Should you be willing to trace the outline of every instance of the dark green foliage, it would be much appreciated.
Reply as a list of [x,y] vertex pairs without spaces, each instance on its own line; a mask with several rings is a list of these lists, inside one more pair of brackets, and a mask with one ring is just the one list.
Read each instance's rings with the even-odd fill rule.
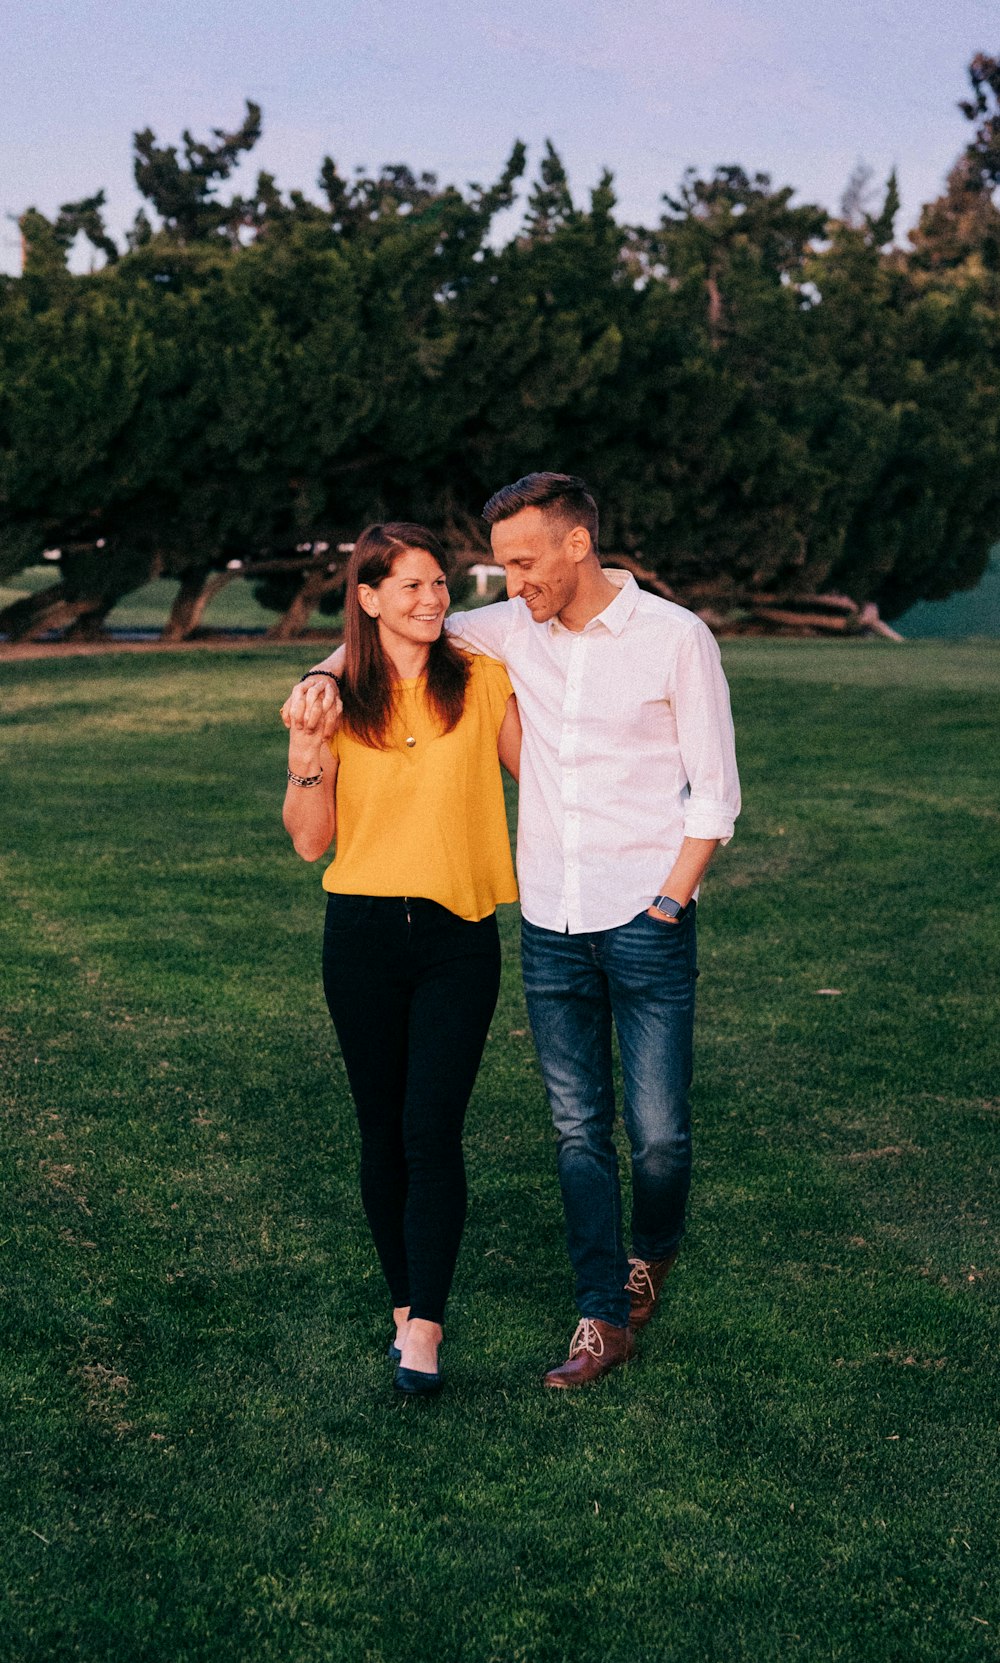
[[110,265],[119,258],[117,246],[107,234],[102,211],[106,201],[103,189],[90,197],[61,207],[55,220],[50,222],[36,209],[30,208],[21,217],[19,222],[24,246],[24,274],[29,280],[35,276],[52,279],[64,274],[67,256],[77,237],[82,234],[96,251],[102,254]]
[[890,171],[881,208],[876,214],[871,203],[875,193],[873,170],[864,163],[859,163],[852,172],[841,201],[839,219],[844,226],[865,230],[876,247],[880,248],[892,241],[900,200],[896,169]]
[[867,222],[874,244],[880,248],[891,243],[894,235],[896,218],[901,204],[896,169],[892,168],[888,177],[883,205],[877,217],[867,215]]
[[183,133],[184,157],[180,162],[175,146],[158,147],[151,129],[135,134],[134,174],[137,187],[159,216],[165,231],[182,244],[218,237],[223,231],[234,237],[243,219],[240,203],[223,209],[215,198],[218,184],[228,179],[243,154],[253,148],[261,134],[261,108],[247,100],[246,115],[241,127],[232,133],[214,129],[215,145],[197,142],[189,131]]
[[546,146],[539,165],[539,177],[528,196],[525,232],[530,238],[539,239],[550,237],[563,227],[572,223],[575,213],[567,175],[561,159],[550,141],[546,141]]
[[970,167],[970,175],[974,188],[989,192],[1000,186],[1000,58],[977,54],[968,68],[973,97],[959,105],[968,120],[979,124],[967,151]]
[[[257,592],[278,610],[327,581],[321,553],[303,574],[303,552],[350,541],[365,522],[386,516],[425,519],[461,550],[485,546],[478,508],[499,483],[541,466],[583,473],[602,499],[604,552],[636,556],[692,604],[734,621],[755,597],[790,598],[834,590],[895,615],[914,601],[976,584],[1000,527],[1000,210],[995,203],[998,61],[982,55],[971,64],[973,138],[938,202],[925,208],[910,251],[891,246],[900,198],[894,173],[879,192],[863,166],[849,180],[839,219],[733,163],[702,179],[689,170],[654,229],[619,224],[610,172],[577,204],[559,154],[547,144],[519,231],[502,244],[490,235],[497,213],[511,207],[526,158],[519,143],[493,186],[454,187],[400,163],[347,177],[325,157],[316,202],[260,173],[253,192],[224,200],[219,191],[260,134],[261,110],[251,103],[238,130],[164,147],[149,130],[136,136],[136,177],[147,200],[120,259],[102,225],[103,194],[64,207],[54,222],[31,210],[23,218],[25,274],[0,284],[0,577],[61,548],[63,586],[0,615],[0,628],[30,635],[48,624],[92,630],[122,593],[153,576],[179,575],[189,594],[228,560],[279,562]],[[102,271],[70,277],[66,253],[81,232],[108,258]]]

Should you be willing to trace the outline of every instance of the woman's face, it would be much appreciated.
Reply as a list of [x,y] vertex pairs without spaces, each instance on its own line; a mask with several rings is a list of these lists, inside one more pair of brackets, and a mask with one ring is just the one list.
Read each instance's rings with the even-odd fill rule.
[[378,622],[379,631],[385,645],[390,646],[392,637],[410,644],[430,645],[439,637],[450,600],[446,577],[434,557],[423,549],[409,549],[397,556],[387,577],[376,587],[360,584],[358,589],[359,601],[363,609]]

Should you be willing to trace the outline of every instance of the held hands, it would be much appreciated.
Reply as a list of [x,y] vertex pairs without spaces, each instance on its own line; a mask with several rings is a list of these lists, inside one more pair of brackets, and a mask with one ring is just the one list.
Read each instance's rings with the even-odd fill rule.
[[282,718],[289,732],[289,768],[294,773],[309,777],[323,770],[324,756],[329,763],[326,743],[336,730],[342,706],[336,684],[330,678],[316,676],[296,685],[281,711]]
[[336,732],[342,710],[342,705],[337,684],[330,677],[317,675],[297,683],[281,708],[281,718],[289,733],[291,742],[313,739],[318,747]]

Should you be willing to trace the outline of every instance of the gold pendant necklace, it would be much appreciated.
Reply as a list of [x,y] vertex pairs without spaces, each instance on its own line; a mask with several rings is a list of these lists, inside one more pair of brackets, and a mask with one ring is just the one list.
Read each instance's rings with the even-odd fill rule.
[[[406,688],[404,692],[404,700],[410,708],[409,713],[415,716],[417,712],[416,688]],[[415,732],[411,730],[410,734],[405,734],[404,739],[405,748],[412,750],[416,744]]]

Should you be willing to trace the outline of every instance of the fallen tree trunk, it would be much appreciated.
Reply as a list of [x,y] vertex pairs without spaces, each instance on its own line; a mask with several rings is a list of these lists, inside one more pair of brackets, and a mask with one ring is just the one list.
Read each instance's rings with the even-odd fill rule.
[[860,616],[860,621],[864,627],[886,639],[896,642],[903,642],[906,638],[881,619],[877,605],[869,601],[862,610]]
[[756,623],[811,632],[860,635],[875,634],[897,642],[905,639],[883,621],[874,602],[868,602],[861,608],[849,596],[834,594],[804,595],[786,597],[758,593],[750,598],[752,619]]
[[615,568],[621,568],[630,572],[642,586],[663,598],[676,602],[678,598],[674,590],[652,570],[643,565],[631,556],[617,553],[601,556],[602,564]]
[[757,592],[752,597],[753,607],[770,606],[796,609],[800,608],[817,609],[853,616],[858,615],[858,604],[848,596],[834,593],[826,593],[785,596],[781,596],[769,593]]
[[854,620],[844,616],[823,612],[812,613],[755,605],[752,613],[757,620],[785,626],[814,629],[824,632],[843,633]]

